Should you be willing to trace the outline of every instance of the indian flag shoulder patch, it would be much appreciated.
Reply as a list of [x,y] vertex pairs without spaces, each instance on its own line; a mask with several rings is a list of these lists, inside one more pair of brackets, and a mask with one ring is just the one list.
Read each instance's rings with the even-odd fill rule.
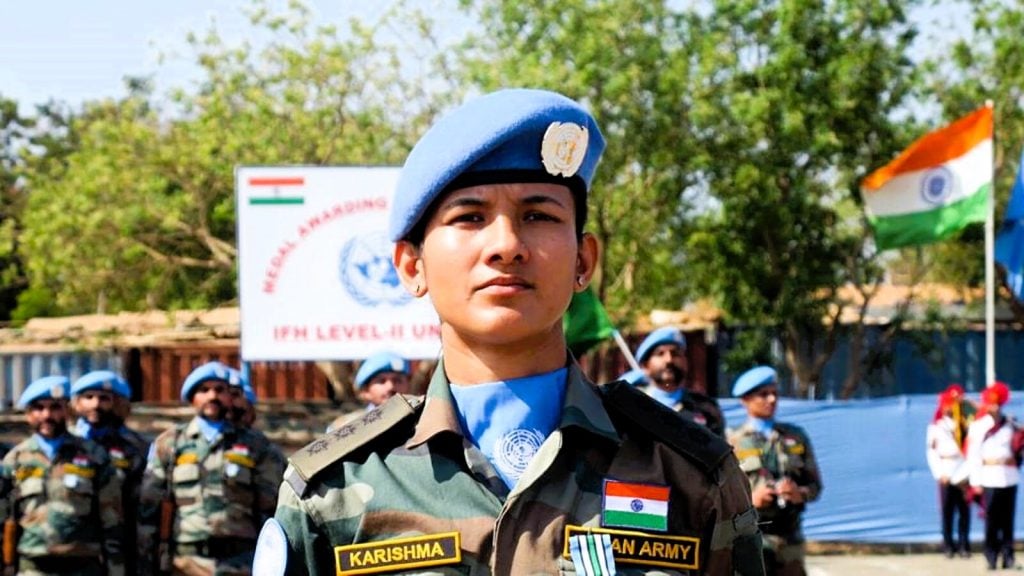
[[602,518],[602,527],[618,527],[665,532],[668,528],[668,513],[670,486],[662,485],[626,482],[605,478],[603,489]]

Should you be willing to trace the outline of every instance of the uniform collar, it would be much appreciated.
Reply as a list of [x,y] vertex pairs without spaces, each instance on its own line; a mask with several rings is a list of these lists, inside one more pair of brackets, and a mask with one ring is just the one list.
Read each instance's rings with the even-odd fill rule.
[[[190,420],[184,431],[185,436],[193,438],[203,437],[203,430],[201,426],[200,419],[201,417],[197,415]],[[225,420],[223,426],[220,431],[220,436],[225,437],[230,433],[234,431],[234,429],[230,421]]]
[[[579,427],[592,434],[604,437],[618,444],[621,440],[612,423],[594,387],[582,373],[572,356],[568,354],[566,392],[559,425],[560,430],[572,427]],[[443,357],[436,367],[426,393],[425,407],[416,427],[414,434],[406,444],[406,448],[413,448],[446,431],[463,437],[450,388],[451,384],[445,375]]]

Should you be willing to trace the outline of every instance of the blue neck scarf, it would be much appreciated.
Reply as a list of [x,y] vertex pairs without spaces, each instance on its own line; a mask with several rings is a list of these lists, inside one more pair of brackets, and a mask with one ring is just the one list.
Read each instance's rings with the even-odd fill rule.
[[76,422],[75,427],[75,434],[81,437],[89,439],[95,439],[103,437],[114,432],[114,429],[109,427],[94,427],[85,419],[80,417]]
[[64,436],[62,435],[55,438],[47,438],[37,433],[33,434],[42,452],[52,461],[64,440]]
[[765,437],[769,437],[774,427],[774,419],[764,419],[753,417],[749,417],[748,422],[753,429]]
[[676,404],[682,400],[685,390],[681,387],[672,392],[665,391],[652,384],[648,384],[648,395],[663,405],[670,408],[674,408]]
[[543,442],[557,427],[560,421],[568,370],[563,368],[552,372],[504,381],[464,386],[450,385],[461,426],[468,439],[482,452],[508,487],[513,488]]
[[200,416],[198,420],[201,433],[208,443],[212,444],[214,440],[222,431],[225,424],[225,420],[215,421],[210,421]]

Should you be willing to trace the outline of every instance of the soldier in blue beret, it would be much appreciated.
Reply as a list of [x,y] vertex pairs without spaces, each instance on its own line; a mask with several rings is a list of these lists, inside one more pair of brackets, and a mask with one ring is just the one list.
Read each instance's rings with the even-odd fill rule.
[[3,566],[5,573],[102,575],[125,573],[122,530],[124,521],[120,480],[103,448],[90,440],[70,434],[67,428],[67,406],[70,384],[65,376],[48,376],[32,382],[18,400],[34,433],[6,454],[0,467],[0,497],[7,505],[0,507],[0,519],[5,523],[3,533]]
[[77,418],[73,434],[94,441],[104,449],[122,486],[122,507],[126,518],[133,519],[124,525],[124,557],[126,572],[133,575],[137,569],[137,544],[136,525],[139,491],[148,451],[149,441],[136,431],[128,427],[125,422],[126,412],[118,409],[118,403],[130,407],[131,387],[121,376],[109,370],[95,370],[87,373],[76,380],[71,387],[72,407]]
[[711,397],[691,389],[689,376],[685,337],[680,330],[674,327],[661,327],[651,332],[640,344],[635,355],[646,376],[642,390],[663,405],[672,409],[686,419],[708,427],[714,433],[719,436],[724,436],[725,428],[725,420],[717,401]]
[[248,574],[251,570],[256,540],[260,527],[273,513],[276,489],[283,473],[283,458],[262,434],[236,424],[231,416],[232,403],[231,388],[242,384],[239,372],[215,360],[197,367],[185,378],[180,397],[195,409],[195,417],[160,434],[153,442],[148,457],[141,490],[138,534],[140,573],[211,574]]
[[753,503],[761,516],[765,542],[765,563],[768,573],[783,576],[798,576],[806,574],[804,564],[805,544],[801,526],[802,514],[807,503],[817,499],[822,489],[821,477],[809,438],[802,428],[775,420],[778,397],[777,372],[769,366],[758,366],[742,374],[734,384],[732,392],[734,397],[740,398],[748,414],[747,420],[738,428],[729,430],[728,439],[734,448],[741,467],[747,475],[751,485]]
[[281,488],[275,520],[264,527],[256,560],[270,574],[331,574],[422,571],[482,574],[592,574],[591,553],[612,573],[762,574],[760,540],[748,486],[727,444],[700,426],[685,421],[622,381],[598,388],[588,381],[567,350],[562,320],[574,292],[585,291],[600,257],[596,238],[584,230],[588,192],[605,143],[594,117],[573,100],[547,90],[509,89],[475,98],[438,121],[415,145],[402,171],[391,211],[390,236],[395,243],[393,263],[405,288],[416,297],[429,296],[441,320],[442,355],[424,398],[399,395],[294,453]]
[[[357,396],[365,405],[366,410],[374,410],[396,394],[405,394],[409,392],[411,381],[409,361],[394,352],[383,350],[370,355],[360,365],[356,373],[354,381]],[[328,433],[360,416],[360,412],[349,412],[338,416],[327,428]]]

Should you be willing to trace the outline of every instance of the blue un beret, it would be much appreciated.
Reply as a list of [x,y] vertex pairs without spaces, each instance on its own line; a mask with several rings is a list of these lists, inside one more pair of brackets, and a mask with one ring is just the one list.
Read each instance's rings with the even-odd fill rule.
[[250,404],[256,404],[257,398],[255,391],[241,370],[229,367],[230,374],[228,382],[230,386],[242,388],[245,397]]
[[382,351],[373,354],[365,359],[356,373],[355,382],[357,388],[361,388],[370,380],[377,375],[383,372],[393,372],[402,373],[408,375],[410,371],[409,362],[402,357],[394,353],[386,351]]
[[191,401],[192,392],[195,387],[204,382],[212,380],[219,380],[231,385],[232,383],[232,369],[226,365],[218,361],[211,361],[197,367],[187,376],[183,384],[181,392],[181,399],[184,403]]
[[646,374],[643,370],[637,369],[632,369],[622,374],[618,379],[626,382],[631,385],[636,386],[645,383],[646,379]]
[[758,366],[743,373],[736,381],[733,387],[732,394],[735,397],[741,397],[763,386],[777,382],[777,374],[775,370],[768,366]]
[[638,348],[636,354],[636,360],[641,364],[645,361],[648,354],[656,347],[663,344],[678,344],[682,350],[686,348],[685,338],[679,329],[672,327],[662,327],[651,332],[642,342]]
[[24,390],[19,399],[18,404],[19,408],[24,409],[34,401],[44,399],[66,399],[69,394],[70,381],[67,377],[55,375],[40,378],[30,383],[28,387]]
[[446,190],[488,183],[549,182],[564,184],[577,193],[586,194],[605,146],[603,137],[593,117],[575,101],[554,92],[532,89],[508,89],[492,93],[468,102],[442,118],[424,134],[407,157],[399,179],[390,215],[389,236],[395,242],[402,240],[414,229],[433,202]]
[[112,371],[106,370],[95,370],[87,373],[76,380],[71,387],[71,395],[77,395],[90,390],[101,390],[113,393],[127,399],[131,399],[131,390],[129,384],[121,377]]

